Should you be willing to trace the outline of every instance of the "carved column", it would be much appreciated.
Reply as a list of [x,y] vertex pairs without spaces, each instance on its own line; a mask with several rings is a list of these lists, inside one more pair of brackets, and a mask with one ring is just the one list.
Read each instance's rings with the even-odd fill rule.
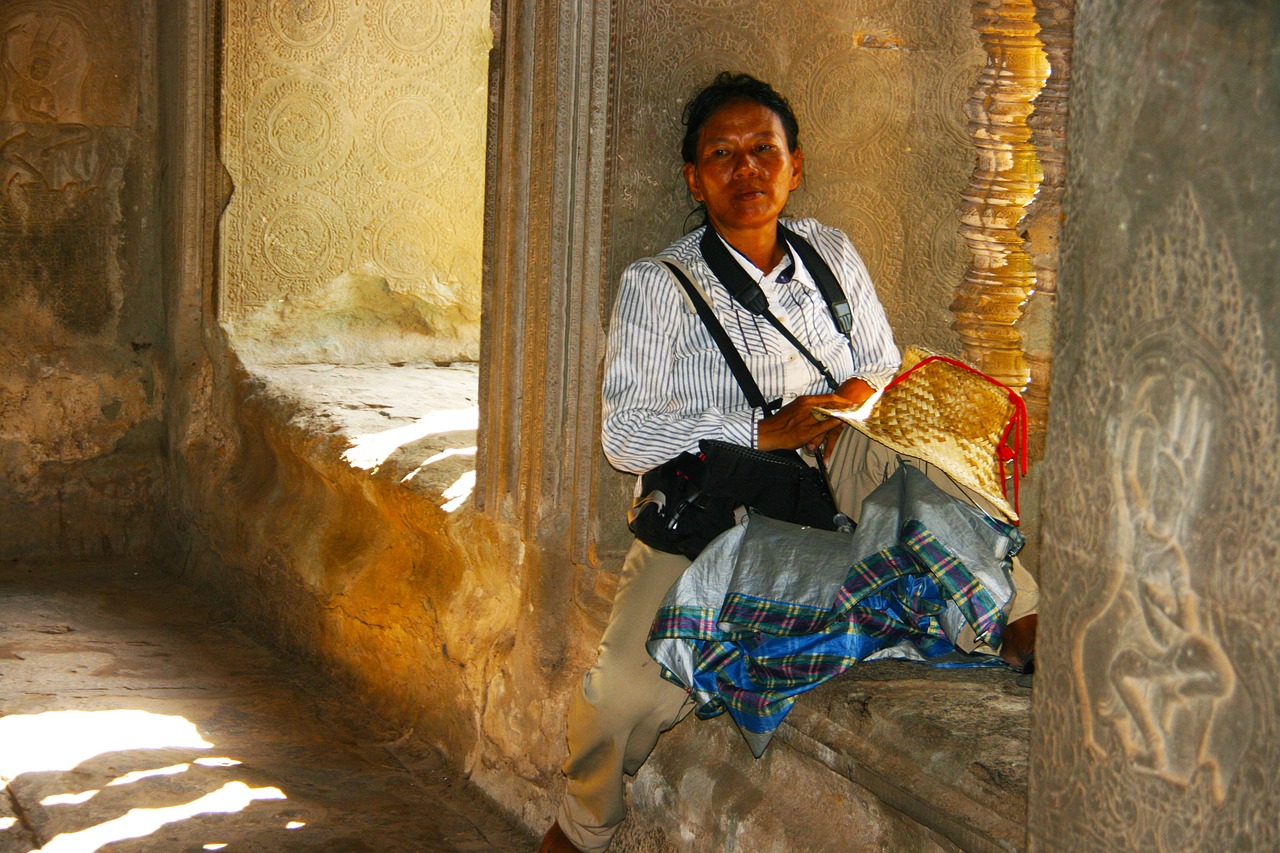
[[588,560],[592,487],[599,416],[596,390],[603,344],[602,267],[606,228],[604,210],[612,3],[573,4],[539,0],[495,1],[495,45],[491,66],[482,335],[480,475],[475,499],[485,512],[520,526],[526,541],[581,564]]
[[1033,100],[1043,86],[1048,70],[1032,0],[977,0],[974,5],[975,26],[989,58],[966,108],[977,149],[977,168],[961,198],[961,231],[973,257],[951,307],[966,358],[1000,381],[1020,390],[1030,378],[1021,336],[1015,326],[1022,314],[1023,304],[1036,285],[1036,270],[1017,227],[1041,180],[1041,169],[1027,124]]
[[1042,459],[1049,404],[1049,391],[1053,352],[1058,273],[1059,236],[1062,220],[1062,200],[1067,162],[1066,132],[1075,0],[1036,0],[1036,20],[1040,27],[1039,37],[1048,59],[1051,74],[1034,102],[1034,110],[1027,121],[1043,175],[1039,189],[1019,229],[1034,267],[1036,283],[1016,327],[1021,337],[1030,380],[1024,393],[1030,422],[1030,455],[1033,460]]

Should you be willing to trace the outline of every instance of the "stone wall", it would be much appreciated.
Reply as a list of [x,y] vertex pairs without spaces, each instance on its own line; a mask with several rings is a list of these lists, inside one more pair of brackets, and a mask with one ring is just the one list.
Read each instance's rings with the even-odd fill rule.
[[1191,849],[1271,850],[1280,845],[1280,788],[1274,768],[1280,763],[1280,646],[1274,629],[1280,610],[1274,578],[1280,563],[1280,454],[1277,367],[1280,362],[1280,283],[1275,222],[1280,221],[1280,12],[1273,3],[1185,0],[1142,3],[1079,0],[1056,359],[1046,460],[1040,656],[1034,700],[1030,830],[1035,848],[1052,850]]
[[154,79],[153,5],[123,0],[16,0],[0,7],[0,513],[4,518],[0,556],[95,557],[148,552],[162,533],[160,518],[162,428],[159,359],[164,341],[164,319],[158,269]]
[[487,2],[430,0],[343,0],[326,4],[249,0],[228,0],[224,9],[222,158],[237,188],[223,222],[220,317],[233,328],[239,348],[255,357],[272,361],[336,363],[473,360],[478,359],[485,109],[489,35]]

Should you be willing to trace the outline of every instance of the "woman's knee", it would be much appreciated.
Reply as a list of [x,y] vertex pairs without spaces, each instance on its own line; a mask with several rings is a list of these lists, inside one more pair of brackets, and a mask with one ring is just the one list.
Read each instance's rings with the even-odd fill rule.
[[643,661],[634,656],[610,655],[603,651],[597,662],[584,676],[581,685],[581,699],[601,713],[641,718],[664,703],[665,694],[671,689],[680,690],[662,677],[660,666],[646,655]]

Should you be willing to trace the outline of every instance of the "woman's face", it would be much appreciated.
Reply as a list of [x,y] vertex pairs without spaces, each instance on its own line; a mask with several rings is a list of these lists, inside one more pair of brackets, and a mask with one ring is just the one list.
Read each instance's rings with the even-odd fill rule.
[[695,162],[684,164],[684,176],[694,199],[705,204],[709,219],[719,233],[726,236],[736,232],[774,227],[791,191],[797,187],[801,179],[802,152],[788,150],[785,131],[777,115],[770,109],[753,101],[730,102],[713,114],[701,128]]

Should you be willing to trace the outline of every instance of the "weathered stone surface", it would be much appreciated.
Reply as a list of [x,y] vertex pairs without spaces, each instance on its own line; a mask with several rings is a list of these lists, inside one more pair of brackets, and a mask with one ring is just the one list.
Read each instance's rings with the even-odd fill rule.
[[240,320],[226,323],[239,353],[250,361],[280,364],[357,364],[474,362],[478,354],[474,319],[461,306],[433,307],[416,295],[394,291],[383,277],[342,275],[326,286],[312,292],[273,299]]
[[629,787],[633,813],[620,832],[615,845],[625,853],[664,851],[687,853],[706,850],[810,851],[814,853],[844,853],[851,850],[958,851],[947,839],[915,822],[860,785],[826,766],[821,760],[822,750],[778,738],[758,761],[752,758],[738,731],[726,717],[710,721],[686,720],[663,738],[654,754]]
[[1051,424],[1047,442],[1042,626],[1034,714],[1030,799],[1033,845],[1040,849],[1276,849],[1280,844],[1280,731],[1280,644],[1272,627],[1280,620],[1280,597],[1273,579],[1280,561],[1280,389],[1280,279],[1274,223],[1280,219],[1280,14],[1274,4],[1186,0],[1149,4],[1097,0],[1077,4],[1074,81]]
[[[364,300],[365,321],[349,324],[340,346],[331,339],[338,325],[328,312],[315,313],[347,275],[383,278],[428,330],[399,341],[398,350],[422,361],[478,358],[485,141],[485,63],[489,48],[488,3],[433,0],[388,0],[374,4],[345,0],[325,4],[261,3],[236,0],[225,5],[222,79],[222,159],[238,189],[223,219],[221,318],[230,321],[247,344],[298,360],[363,361],[359,353],[396,347],[389,337],[404,330],[404,306]],[[307,345],[296,334],[298,324],[314,320],[316,340]],[[387,326],[382,339],[361,336],[361,328],[380,321]],[[281,298],[293,303],[287,312],[277,311]]]
[[[537,623],[520,582],[529,568],[511,535],[474,513],[464,500],[455,508],[441,492],[425,487],[435,475],[430,464],[406,485],[401,481],[426,460],[417,454],[365,469],[342,458],[353,446],[340,420],[294,395],[299,386],[322,385],[323,369],[277,368],[271,373],[292,384],[293,393],[264,376],[237,370],[230,398],[201,399],[186,424],[182,536],[194,544],[190,570],[201,585],[233,604],[264,637],[326,666],[381,713],[415,726],[455,762],[480,775],[503,767],[499,789],[514,812],[531,799],[528,781],[511,777],[504,761],[514,762],[523,776],[534,777],[553,768],[561,730],[542,721],[543,706],[560,707],[563,698],[544,689],[546,675],[529,678],[530,653],[518,647],[524,632]],[[392,419],[368,412],[387,411],[411,428],[439,405],[465,404],[475,374],[465,369],[384,368],[385,374],[405,377],[388,409],[346,409],[367,430],[368,419],[390,424]],[[466,429],[423,437],[433,456],[474,445],[474,433]],[[354,386],[340,381],[327,392],[334,406],[357,406],[342,396]],[[424,373],[447,377],[434,393],[411,380]],[[469,455],[455,454],[440,461],[441,471],[472,464]],[[235,436],[231,443],[206,440],[221,433]],[[332,368],[349,382],[359,371]]]
[[145,61],[154,32],[149,6],[114,0],[100,2],[24,0],[0,8],[0,302],[0,510],[10,522],[0,540],[0,554],[86,556],[147,552],[164,538],[158,524],[161,488],[161,396],[155,347],[163,335],[161,288],[155,276],[154,200],[149,197],[157,148],[148,128],[156,106],[147,94]]
[[478,851],[530,849],[533,840],[511,827],[413,733],[389,728],[357,706],[342,691],[252,643],[183,586],[145,566],[113,564],[57,566],[7,563],[0,570],[0,680],[6,686],[0,705],[0,775],[10,781],[8,812],[0,808],[0,826],[18,803],[25,820],[0,830],[0,849],[27,851],[19,837],[28,829],[51,851],[75,833],[96,833],[106,842],[129,837],[121,824],[143,817],[132,809],[167,809],[140,839],[115,841],[111,850],[180,850],[218,842],[243,850],[351,850]]
[[1024,846],[1030,690],[1015,685],[1016,676],[1007,669],[941,670],[889,661],[859,666],[801,697],[763,757],[756,762],[727,716],[704,722],[689,718],[665,736],[629,789],[634,814],[615,842],[624,851],[733,849],[831,851],[866,850],[1018,850]]
[[1016,685],[1016,675],[1006,668],[935,669],[907,663],[879,662],[859,666],[804,696],[779,734],[783,741],[869,790],[882,801],[966,850],[1019,849],[1024,845],[1031,690]]
[[16,809],[16,805],[8,791],[0,791],[0,853],[26,853],[38,847],[35,838],[23,823]]

